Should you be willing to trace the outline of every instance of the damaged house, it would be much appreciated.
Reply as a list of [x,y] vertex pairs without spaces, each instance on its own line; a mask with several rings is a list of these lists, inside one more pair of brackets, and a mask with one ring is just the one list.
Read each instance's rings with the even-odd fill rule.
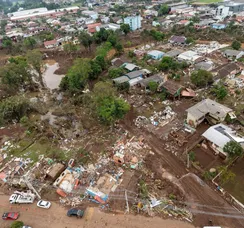
[[221,122],[224,121],[228,115],[231,119],[235,119],[236,117],[232,109],[229,108],[210,99],[205,99],[193,106],[186,110],[187,112],[187,124],[195,128],[206,119],[211,123],[216,124]]
[[168,80],[166,81],[159,86],[161,91],[165,91],[168,95],[174,99],[177,97],[180,98],[181,94],[181,92],[183,88],[182,86],[173,81]]
[[237,74],[241,72],[241,69],[239,65],[233,62],[234,63],[228,63],[220,66],[216,68],[211,71],[215,77],[216,79],[220,79],[228,77],[233,77]]

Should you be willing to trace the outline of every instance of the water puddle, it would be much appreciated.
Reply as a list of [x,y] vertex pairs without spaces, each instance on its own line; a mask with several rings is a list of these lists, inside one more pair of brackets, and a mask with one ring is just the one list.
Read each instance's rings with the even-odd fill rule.
[[43,74],[43,78],[46,85],[49,89],[53,90],[58,88],[61,81],[64,76],[65,75],[58,75],[54,73],[58,68],[59,70],[59,64],[56,62],[52,60],[48,60],[50,61],[46,62],[46,70]]

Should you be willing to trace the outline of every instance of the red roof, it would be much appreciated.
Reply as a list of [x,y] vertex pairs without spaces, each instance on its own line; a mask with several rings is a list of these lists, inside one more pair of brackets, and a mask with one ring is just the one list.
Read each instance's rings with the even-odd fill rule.
[[87,25],[88,26],[88,30],[91,34],[92,33],[96,32],[96,28],[97,26],[101,26],[101,23],[95,23]]
[[57,40],[52,40],[50,41],[46,41],[44,42],[44,46],[55,45],[57,42]]

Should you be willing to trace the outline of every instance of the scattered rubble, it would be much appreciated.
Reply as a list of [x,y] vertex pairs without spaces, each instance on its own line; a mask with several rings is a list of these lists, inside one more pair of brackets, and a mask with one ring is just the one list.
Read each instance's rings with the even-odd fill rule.
[[172,109],[170,106],[165,106],[167,107],[163,110],[165,111],[155,112],[154,113],[151,117],[147,118],[144,116],[138,116],[135,121],[135,125],[139,128],[144,127],[149,124],[151,124],[155,126],[163,126],[174,119],[176,115],[176,114]]

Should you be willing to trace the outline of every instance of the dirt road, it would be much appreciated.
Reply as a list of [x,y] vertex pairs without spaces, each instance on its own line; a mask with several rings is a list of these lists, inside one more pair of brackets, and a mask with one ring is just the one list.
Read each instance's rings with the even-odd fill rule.
[[[194,208],[189,207],[192,211],[194,215],[194,224],[197,226],[203,227],[210,218],[214,221],[214,225],[218,225],[225,226],[233,228],[240,228],[244,227],[244,218],[238,220],[238,216],[243,216],[238,211],[234,209],[215,191],[211,188],[199,178],[195,178],[196,176],[192,174],[189,175],[186,169],[185,165],[178,157],[174,155],[170,152],[164,149],[165,145],[161,139],[150,133],[145,130],[137,129],[132,121],[131,116],[128,116],[122,124],[125,129],[129,131],[132,135],[143,136],[145,140],[152,149],[155,155],[148,156],[149,162],[145,161],[150,169],[159,176],[163,174],[163,169],[170,173],[174,176],[178,178],[177,184],[180,184],[182,189],[185,194],[186,200],[190,203],[196,203],[200,205],[208,205],[209,207],[205,207],[199,206],[195,204]],[[229,214],[234,214],[237,216],[236,218],[232,218]],[[215,210],[210,210],[210,207],[214,209]]]
[[[30,226],[34,228],[78,228],[98,228],[96,227],[105,228],[123,228],[141,228],[142,226],[145,228],[152,228],[150,227],[159,228],[165,227],[170,228],[195,228],[191,224],[180,221],[170,220],[164,220],[160,218],[156,217],[150,218],[141,216],[137,216],[120,214],[112,214],[100,212],[98,208],[87,208],[85,212],[84,218],[80,219],[66,217],[66,209],[60,206],[55,203],[52,204],[51,208],[47,210],[45,209],[37,208],[35,204],[31,205],[15,205],[11,206],[8,202],[9,197],[4,195],[0,195],[0,200],[1,204],[0,211],[2,213],[6,211],[20,211],[20,216],[19,220],[23,221],[25,224]],[[6,221],[0,220],[0,228],[9,228],[9,224],[11,224],[11,221]]]

